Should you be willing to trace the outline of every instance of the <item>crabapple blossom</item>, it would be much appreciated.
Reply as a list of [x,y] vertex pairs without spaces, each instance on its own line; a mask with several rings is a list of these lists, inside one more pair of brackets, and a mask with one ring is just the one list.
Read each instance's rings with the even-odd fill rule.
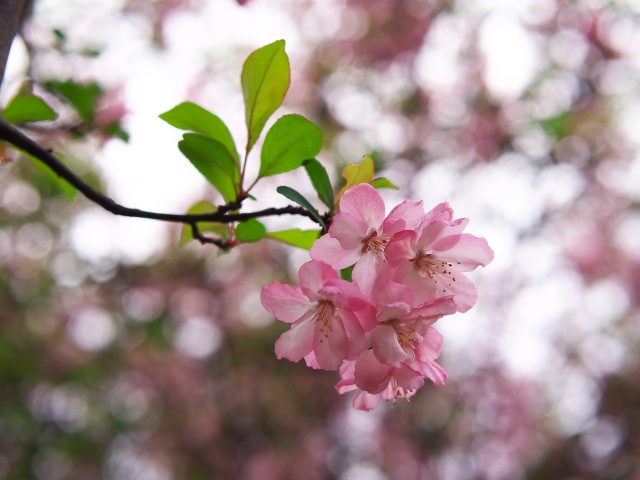
[[405,201],[390,212],[386,219],[384,201],[378,192],[370,184],[360,184],[349,189],[340,199],[340,212],[334,217],[327,233],[316,241],[310,252],[312,258],[326,262],[340,270],[355,264],[352,275],[354,280],[358,283],[363,292],[369,294],[379,270],[386,263],[385,248],[393,239],[394,234],[401,231],[415,228],[424,216],[422,202]]
[[[300,287],[293,287],[275,282],[262,288],[261,299],[264,307],[280,320],[291,324],[291,328],[280,336],[275,346],[276,356],[296,362],[303,358],[309,367],[330,370],[339,368],[341,379],[335,387],[339,393],[356,390],[353,407],[369,411],[383,399],[395,401],[399,398],[410,398],[429,378],[437,387],[444,384],[447,375],[437,361],[445,338],[431,325],[443,316],[466,311],[475,304],[477,296],[475,286],[462,274],[492,261],[493,253],[485,239],[464,233],[468,219],[453,219],[453,211],[446,202],[425,213],[421,202],[404,201],[385,216],[385,204],[372,185],[362,184],[346,190],[340,201],[340,212],[334,217],[327,233],[316,241],[310,251],[312,259],[299,269]],[[338,270],[353,266],[351,282],[339,278]]]
[[473,270],[481,265],[485,266],[493,260],[494,254],[485,239],[462,233],[468,222],[467,218],[452,220],[452,211],[446,202],[439,205],[425,215],[424,220],[412,231],[406,230],[397,235],[394,242],[386,251],[388,263],[394,271],[393,280],[411,287],[418,303],[427,302],[446,296],[452,296],[459,312],[465,312],[473,306],[478,298],[475,286],[463,273]]
[[442,297],[431,302],[419,305],[415,305],[413,292],[411,288],[391,281],[385,276],[381,276],[374,286],[377,293],[375,299],[377,324],[368,335],[370,340],[370,346],[377,360],[383,364],[396,367],[403,363],[411,364],[416,356],[416,351],[423,340],[423,336],[431,324],[445,315],[455,313],[456,307],[452,297]]
[[295,287],[275,282],[264,287],[261,292],[261,302],[266,309],[281,321],[292,324],[290,329],[281,335],[275,346],[276,356],[296,362],[305,357],[309,366],[328,370],[337,369],[345,358],[351,358],[365,348],[364,328],[371,328],[375,321],[373,314],[374,310],[356,284],[338,278],[338,274],[329,264],[313,260],[302,265],[299,271],[300,287]]
[[353,401],[354,408],[368,411],[376,407],[382,398],[395,401],[400,398],[411,398],[424,384],[424,379],[428,378],[433,381],[435,385],[442,386],[446,377],[446,373],[435,361],[441,350],[444,339],[440,333],[432,327],[428,327],[425,333],[424,340],[419,345],[416,365],[408,365],[403,363],[398,366],[390,366],[380,362],[371,349],[363,352],[354,360],[344,362],[340,370],[341,380],[334,386],[339,393],[345,393],[354,390],[358,391]]

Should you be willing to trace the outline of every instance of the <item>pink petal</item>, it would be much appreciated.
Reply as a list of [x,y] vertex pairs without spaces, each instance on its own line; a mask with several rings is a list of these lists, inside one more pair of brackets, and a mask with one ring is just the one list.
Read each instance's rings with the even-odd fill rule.
[[301,287],[280,284],[279,282],[275,282],[262,288],[260,296],[262,305],[268,311],[281,321],[289,323],[293,323],[299,319],[313,307],[312,303],[302,292]]
[[464,234],[453,237],[457,240],[452,245],[448,246],[445,237],[434,244],[433,249],[444,252],[437,255],[444,260],[454,264],[455,268],[461,271],[471,271],[481,265],[484,266],[490,263],[494,257],[494,253],[487,243],[486,239],[467,234]]
[[428,253],[433,248],[432,246],[440,237],[447,235],[447,230],[451,227],[442,221],[434,221],[427,224],[422,223],[418,230],[419,238],[415,246],[415,251],[417,252]]
[[431,327],[429,327],[423,340],[417,350],[416,364],[420,373],[427,378],[431,379],[435,385],[442,386],[447,377],[446,372],[435,361],[439,355],[443,345],[444,339],[441,333]]
[[425,222],[430,222],[435,220],[439,220],[450,221],[453,217],[453,211],[447,201],[439,204],[431,210],[425,214],[424,219]]
[[371,251],[370,251],[363,255],[362,255],[355,265],[352,274],[353,281],[355,282],[365,295],[370,295],[374,284],[378,276],[378,272],[387,267],[386,263]]
[[400,319],[404,318],[408,315],[411,310],[412,305],[407,303],[399,302],[394,302],[396,303],[383,304],[379,311],[377,319],[378,322],[384,322],[395,319]]
[[414,302],[418,305],[431,302],[436,298],[437,294],[436,289],[437,287],[429,275],[422,276],[418,270],[412,264],[408,262],[397,269],[394,275],[394,281],[409,286],[412,290],[414,297]]
[[356,249],[361,250],[361,243],[374,229],[364,220],[346,212],[342,212],[334,217],[329,230],[329,234],[332,238],[336,238],[339,242],[342,248],[346,250]]
[[334,316],[330,320],[329,325],[324,325],[320,322],[316,322],[313,338],[313,349],[317,362],[321,369],[330,370],[334,370],[338,368],[345,358],[348,346],[347,337],[344,327],[338,317]]
[[329,264],[322,261],[313,260],[308,262],[307,262],[300,267],[298,274],[301,288],[304,290],[308,290],[314,292],[318,292],[329,280],[338,279],[338,274],[334,268]]
[[424,380],[421,374],[415,371],[406,365],[401,365],[401,367],[393,370],[392,376],[396,381],[399,386],[406,390],[416,390],[420,388],[424,385]]
[[355,366],[355,382],[357,387],[370,393],[374,394],[382,392],[388,386],[390,378],[391,368],[381,363],[376,359],[372,350],[367,350],[357,358]]
[[421,364],[420,365],[420,372],[425,378],[429,378],[436,386],[444,386],[447,375],[443,368],[438,364],[434,362],[426,362]]
[[382,228],[382,232],[392,235],[402,230],[414,230],[424,218],[425,213],[422,205],[422,201],[415,202],[408,200],[406,200],[394,208],[392,210],[384,221]]
[[363,327],[358,317],[353,312],[345,308],[343,308],[338,311],[338,315],[340,318],[345,329],[348,340],[348,348],[346,354],[346,358],[352,358],[362,352],[366,347],[364,331]]
[[340,211],[350,214],[365,221],[374,230],[378,230],[384,220],[385,214],[385,206],[382,198],[375,188],[368,184],[361,184],[351,188],[345,192],[340,201]]
[[337,269],[343,269],[355,264],[361,255],[360,250],[352,250],[350,251],[343,249],[338,240],[326,234],[315,241],[310,251],[311,259],[325,262]]
[[366,411],[370,411],[376,407],[379,403],[382,397],[382,393],[375,394],[371,394],[367,392],[363,391],[359,391],[354,399],[353,403],[353,407],[359,410]]
[[453,314],[457,311],[455,300],[453,296],[447,296],[438,298],[432,302],[426,303],[419,306],[412,310],[410,317],[422,320],[427,320],[432,322],[442,317],[443,316]]
[[304,357],[307,366],[313,369],[321,369],[320,365],[319,365],[314,353],[313,349],[309,354]]
[[407,354],[402,348],[398,342],[397,334],[393,327],[389,325],[381,325],[372,330],[371,343],[376,359],[383,364],[396,367],[409,358]]
[[275,345],[275,351],[278,358],[285,358],[293,362],[297,362],[310,353],[313,348],[314,320],[308,319],[292,326],[291,329],[285,332],[280,336]]
[[462,274],[457,274],[452,271],[451,278],[441,275],[438,276],[438,288],[436,292],[437,297],[452,295],[455,303],[459,312],[466,312],[476,303],[478,296],[477,291],[475,286],[467,277]]

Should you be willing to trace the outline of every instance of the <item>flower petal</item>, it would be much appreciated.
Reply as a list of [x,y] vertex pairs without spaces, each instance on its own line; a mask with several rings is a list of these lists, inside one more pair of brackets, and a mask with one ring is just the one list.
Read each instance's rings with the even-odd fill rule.
[[337,269],[341,269],[349,267],[357,262],[361,255],[361,251],[356,249],[351,251],[343,249],[338,240],[326,234],[315,241],[310,251],[311,258],[315,260],[322,261],[332,266]]
[[409,359],[407,354],[399,344],[397,334],[393,327],[389,325],[380,325],[372,331],[371,338],[371,343],[375,357],[380,362],[385,365],[398,367],[401,363]]
[[382,397],[382,393],[375,394],[371,394],[365,391],[359,391],[355,397],[353,403],[353,407],[359,410],[366,411],[370,411],[376,407],[379,403]]
[[388,267],[385,261],[378,256],[373,251],[369,251],[360,257],[355,266],[352,272],[353,281],[358,285],[364,294],[371,295],[372,289],[380,271]]
[[346,212],[342,212],[333,218],[329,231],[329,235],[338,240],[342,248],[346,250],[351,250],[356,249],[360,251],[362,247],[361,243],[373,230],[371,226],[363,219]]
[[299,270],[298,273],[300,284],[303,291],[308,290],[313,292],[317,292],[330,280],[338,279],[338,274],[331,265],[322,261],[312,260],[302,265]]
[[382,198],[375,188],[368,184],[361,184],[351,188],[344,193],[340,200],[340,211],[350,214],[365,221],[374,230],[378,230],[384,220],[385,214],[385,205]]
[[463,271],[469,271],[473,270],[479,266],[484,266],[490,263],[494,257],[494,253],[487,243],[486,239],[468,234],[463,234],[454,236],[442,238],[433,245],[433,250],[444,252],[436,255],[443,260],[453,263],[458,270]]
[[335,370],[341,365],[347,353],[348,346],[347,335],[341,320],[336,316],[332,316],[327,326],[320,322],[316,322],[313,338],[313,349],[317,362],[321,369],[330,370]]
[[406,390],[416,390],[420,388],[424,385],[424,379],[421,374],[413,369],[406,365],[401,365],[401,367],[393,370],[392,376],[396,381],[399,386]]
[[302,292],[301,287],[280,284],[279,282],[274,282],[262,288],[260,296],[262,305],[268,311],[281,321],[289,323],[293,323],[299,319],[313,307],[312,303]]
[[382,392],[388,386],[391,374],[392,367],[389,367],[381,363],[376,359],[372,350],[367,350],[360,355],[356,360],[355,369],[355,382],[357,387],[370,393],[374,394]]
[[275,347],[275,353],[279,359],[285,358],[293,362],[297,362],[311,352],[313,348],[314,321],[311,319],[306,319],[299,323],[294,325],[287,331],[282,334],[276,342]]
[[392,235],[402,230],[414,230],[418,225],[424,219],[425,213],[422,205],[422,201],[414,202],[415,201],[406,200],[391,210],[391,211],[385,220],[382,226],[382,231],[387,234]]

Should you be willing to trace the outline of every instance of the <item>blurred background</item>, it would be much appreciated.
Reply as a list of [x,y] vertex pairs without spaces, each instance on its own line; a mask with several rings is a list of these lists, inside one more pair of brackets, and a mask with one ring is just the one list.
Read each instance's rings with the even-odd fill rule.
[[[126,206],[182,214],[197,200],[221,201],[175,147],[182,134],[156,117],[186,99],[197,102],[226,120],[239,146],[246,142],[239,76],[244,59],[254,49],[284,37],[292,65],[292,85],[279,115],[297,111],[322,126],[325,147],[319,159],[337,180],[344,165],[372,153],[379,171],[401,188],[383,192],[389,209],[406,198],[423,200],[427,209],[447,199],[458,217],[470,217],[469,233],[486,237],[496,254],[493,264],[473,274],[480,301],[469,313],[445,318],[435,325],[446,336],[441,361],[450,378],[444,387],[425,386],[410,402],[384,403],[369,414],[351,409],[352,396],[336,394],[337,372],[323,372],[276,359],[272,345],[287,325],[275,321],[259,304],[259,288],[273,281],[296,284],[296,270],[309,253],[265,240],[220,256],[214,246],[179,245],[180,227],[147,220],[113,217],[79,196],[70,202],[56,181],[32,161],[4,148],[0,170],[0,479],[81,480],[318,479],[367,480],[404,479],[640,479],[640,91],[640,0],[611,0],[37,0],[13,48],[0,99],[4,106],[25,79],[61,114],[58,120],[24,129],[31,136],[62,155],[76,172]],[[276,185],[291,185],[310,195],[313,189],[305,175],[296,173],[263,180],[246,210],[287,204],[272,193]],[[85,92],[89,107],[82,119],[56,96],[62,83]],[[303,219],[271,219],[268,227],[313,227]]]

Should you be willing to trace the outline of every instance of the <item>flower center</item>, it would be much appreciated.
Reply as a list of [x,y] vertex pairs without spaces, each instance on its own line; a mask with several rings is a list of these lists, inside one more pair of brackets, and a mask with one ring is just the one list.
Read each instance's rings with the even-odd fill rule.
[[415,394],[416,390],[414,389],[405,389],[398,384],[395,378],[391,378],[389,387],[392,398],[394,406],[399,398],[405,398],[410,404],[410,397]]
[[319,330],[319,332],[323,334],[325,338],[328,338],[329,333],[333,332],[333,328],[331,324],[331,319],[334,314],[335,309],[333,303],[328,300],[320,300],[316,308],[315,319],[314,317],[315,322],[321,323]]
[[418,339],[414,329],[408,330],[403,327],[395,322],[393,322],[392,325],[396,333],[398,342],[401,348],[415,350],[418,344]]
[[[420,252],[414,258],[409,261],[414,264],[414,268],[419,271],[419,275],[423,277],[429,276],[437,286],[438,282],[438,277],[446,277],[442,280],[450,287],[452,287],[452,282],[456,282],[456,280],[451,269],[454,265],[447,261],[438,259],[432,254],[427,254]],[[441,291],[446,292],[446,287]]]
[[387,245],[391,240],[390,236],[384,235],[379,236],[377,232],[374,232],[362,241],[362,254],[365,254],[372,250],[375,256],[382,256]]

